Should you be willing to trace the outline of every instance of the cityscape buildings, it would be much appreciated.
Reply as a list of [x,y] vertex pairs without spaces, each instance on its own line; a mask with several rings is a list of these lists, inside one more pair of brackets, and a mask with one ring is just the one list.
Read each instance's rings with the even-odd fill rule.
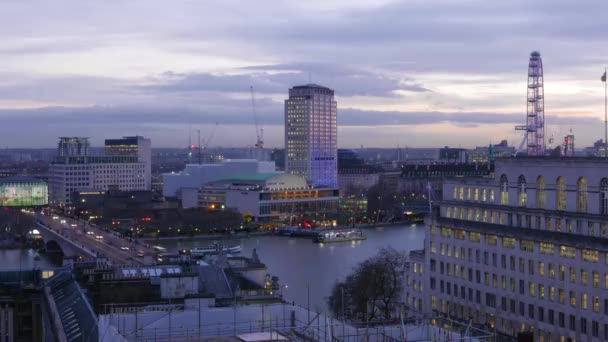
[[285,102],[285,129],[286,171],[291,174],[303,176],[315,187],[337,187],[337,104],[334,98],[334,91],[326,87],[314,84],[308,84],[300,86],[295,86],[289,90],[289,97]]
[[283,225],[286,221],[290,225],[302,222],[305,218],[319,223],[317,225],[334,226],[339,201],[337,188],[316,188],[309,186],[304,178],[296,175],[280,173],[260,173],[256,174],[243,174],[225,178],[209,183],[198,191],[198,205],[209,209],[232,208],[242,213],[247,213],[256,222],[273,222]]
[[106,154],[99,156],[90,155],[88,139],[84,138],[71,138],[61,137],[59,143],[57,156],[49,166],[49,203],[54,206],[60,206],[72,203],[72,194],[78,191],[88,189],[106,191],[111,188],[123,191],[150,190],[151,186],[151,159],[150,140],[142,137],[127,137],[120,139],[106,141]]
[[423,256],[418,252],[411,255],[407,279],[406,301],[410,310],[425,315],[436,313],[489,326],[506,335],[515,336],[518,332],[531,331],[536,341],[598,341],[608,339],[608,298],[608,273],[605,266],[608,262],[608,181],[606,175],[608,160],[599,158],[577,158],[521,157],[496,160],[494,175],[490,177],[454,178],[443,183],[444,198],[436,206],[430,228],[426,232]]

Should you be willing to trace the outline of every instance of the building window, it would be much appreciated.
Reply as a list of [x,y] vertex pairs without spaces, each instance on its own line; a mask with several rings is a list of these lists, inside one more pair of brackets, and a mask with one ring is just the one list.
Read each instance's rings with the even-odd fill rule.
[[583,260],[593,262],[598,262],[599,260],[599,253],[597,250],[593,250],[583,249],[582,252]]
[[548,254],[550,255],[554,254],[554,250],[555,248],[553,244],[551,243],[540,242],[539,247],[540,253],[544,254]]
[[536,182],[536,208],[543,209],[545,208],[546,201],[545,182],[545,181],[543,176],[538,176]]
[[503,237],[502,240],[502,247],[511,249],[515,248],[515,238]]
[[575,258],[576,256],[576,248],[567,246],[560,246],[560,256],[566,258]]
[[500,204],[503,205],[509,205],[508,182],[507,176],[503,174],[500,178]]
[[577,182],[577,212],[585,213],[587,212],[588,202],[587,182],[584,177],[580,177]]
[[518,179],[518,206],[523,207],[525,207],[527,203],[526,181],[525,177],[521,174]]
[[534,242],[530,240],[521,240],[520,243],[520,249],[524,251],[533,252],[534,252]]
[[570,303],[571,306],[576,307],[576,295],[575,291],[569,291]]
[[594,288],[598,288],[599,286],[599,273],[595,271],[593,271],[592,274],[592,284]]
[[560,176],[559,176],[556,181],[556,210],[560,210],[565,211],[566,209],[566,186],[564,177]]
[[600,309],[600,301],[599,296],[594,296],[592,297],[593,303],[593,310],[594,312],[599,313]]
[[486,244],[490,245],[494,245],[494,247],[497,243],[497,236],[495,235],[486,234],[485,236],[485,240]]
[[608,215],[608,178],[602,178],[600,182],[600,191],[599,195],[600,201],[599,205],[600,207],[600,213],[604,215]]

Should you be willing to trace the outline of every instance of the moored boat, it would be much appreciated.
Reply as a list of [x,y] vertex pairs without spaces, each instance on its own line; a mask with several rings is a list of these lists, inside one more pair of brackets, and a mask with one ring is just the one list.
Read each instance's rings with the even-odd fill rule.
[[339,230],[330,230],[321,232],[315,237],[314,242],[321,243],[341,242],[356,241],[366,240],[366,237],[361,230],[357,229],[343,229]]
[[179,251],[186,254],[196,255],[213,254],[217,254],[221,252],[225,253],[234,254],[241,252],[241,245],[226,246],[218,244],[211,245],[199,247],[195,247],[191,249],[187,250]]

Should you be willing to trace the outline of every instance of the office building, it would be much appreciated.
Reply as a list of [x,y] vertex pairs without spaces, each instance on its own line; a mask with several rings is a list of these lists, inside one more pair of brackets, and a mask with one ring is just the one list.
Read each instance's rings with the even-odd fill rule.
[[[131,136],[129,137],[124,137],[120,139],[106,139],[104,147],[105,155],[108,156],[138,156],[138,161],[144,163],[145,167],[145,174],[151,174],[151,140],[140,136]],[[147,190],[151,188],[151,177],[146,179],[150,183],[145,185]]]
[[285,102],[285,131],[286,169],[288,173],[305,177],[309,183],[316,187],[337,187],[337,104],[334,98],[334,91],[328,88],[313,84],[292,87],[289,91],[289,97]]
[[105,191],[112,189],[123,191],[142,191],[151,189],[150,140],[137,137],[137,148],[131,147],[129,151],[118,147],[112,141],[124,140],[125,145],[130,138],[110,140],[110,145],[106,147],[104,151],[117,154],[97,156],[91,156],[88,152],[88,140],[84,138],[60,138],[58,155],[49,166],[49,201],[51,205],[60,206],[67,204],[72,204],[72,193],[83,190],[96,190]]
[[533,332],[535,341],[608,341],[608,179],[608,160],[601,158],[575,158],[523,157],[497,159],[493,176],[482,178],[454,178],[443,183],[443,199],[435,208],[431,227],[427,230],[423,258],[418,253],[412,256],[407,276],[406,299],[408,310],[426,316],[439,314],[488,326],[504,334],[514,336],[522,332]]
[[87,137],[60,137],[58,144],[58,156],[62,157],[73,156],[85,156],[89,155],[89,150],[90,146],[89,141]]

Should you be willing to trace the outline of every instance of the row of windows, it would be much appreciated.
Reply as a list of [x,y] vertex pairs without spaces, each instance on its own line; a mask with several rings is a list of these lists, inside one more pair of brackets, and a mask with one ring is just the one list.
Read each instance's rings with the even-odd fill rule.
[[[594,337],[600,337],[600,322],[583,317],[579,317],[569,314],[522,301],[501,297],[499,305],[496,295],[487,292],[483,298],[481,291],[470,289],[466,290],[461,286],[460,299],[469,301],[465,303],[476,303],[487,307],[496,308],[522,318],[527,317],[534,320],[561,328],[566,328],[574,333],[579,332],[585,335],[590,334]],[[464,319],[473,318],[475,323],[493,325],[497,322],[494,315],[476,309],[470,305],[456,303],[442,299],[438,301],[436,296],[431,296],[431,308],[447,314],[454,314],[457,318]],[[518,331],[526,331],[526,324],[500,318],[500,323],[497,327],[501,332],[513,335]],[[537,329],[535,333],[535,341],[553,341],[554,337],[553,332],[547,332]],[[603,324],[603,338],[608,340],[608,324]],[[566,341],[566,336],[559,336],[559,342]]]
[[[556,254],[556,246],[552,243],[506,237],[499,237],[493,234],[483,234],[485,244],[495,246],[498,244],[498,239],[500,238],[502,248],[511,249],[515,249],[518,243],[521,251],[534,252],[538,246],[539,253],[549,255]],[[459,240],[464,240],[468,237],[469,241],[477,243],[481,243],[482,234],[478,232],[470,232],[459,229],[455,229],[442,227],[440,231],[441,236],[445,238],[449,238],[453,237]],[[600,260],[600,252],[608,266],[608,252],[602,252],[592,249],[582,248],[580,252],[581,259],[585,261],[597,263]],[[565,245],[559,245],[557,251],[562,258],[568,258],[572,259],[576,258],[577,252],[577,248]],[[431,253],[437,253],[437,241],[430,241],[430,247]],[[431,234],[435,235],[437,230],[436,226],[431,226]],[[440,243],[440,251],[443,256],[444,251],[443,243]],[[454,246],[454,254],[456,255],[458,247]],[[449,257],[451,249],[446,249]]]
[[[556,275],[559,275],[559,281],[566,281],[566,266],[536,260],[500,254],[500,268],[507,270],[514,271],[518,270],[521,273],[526,273],[526,265],[528,274],[534,275],[536,271],[539,276],[544,277],[546,274],[549,279],[556,279]],[[474,263],[489,266],[498,267],[498,253],[485,251],[482,253],[476,248],[473,259],[473,251],[471,248],[457,247],[453,246],[453,255],[451,246],[440,244],[440,254],[451,258],[467,260],[471,266]],[[588,271],[587,269],[580,268],[580,281],[582,285],[588,285],[590,280],[593,287],[598,288],[600,285],[600,273],[595,270]],[[445,267],[447,275],[453,275],[457,278],[462,272],[462,279],[467,268],[463,265],[445,263]],[[577,272],[575,267],[569,267],[569,276],[568,278],[571,283],[576,283]],[[436,261],[432,257],[430,262],[431,272],[436,272]],[[608,290],[608,272],[603,275],[604,283],[604,288]],[[440,261],[440,273],[444,275],[444,262]],[[472,277],[471,267],[469,267],[469,277]],[[464,256],[468,255],[468,259]]]
[[[494,189],[474,188],[461,186],[459,187],[454,186],[452,189],[452,199],[465,200],[465,192],[467,201],[477,201],[494,203]],[[588,212],[588,181],[583,177],[579,177],[576,186],[576,212],[584,213]],[[560,176],[556,179],[555,190],[555,210],[565,211],[567,208],[566,182],[564,177]],[[543,176],[537,176],[535,192],[536,196],[535,208],[546,209],[546,184]],[[602,178],[599,185],[599,212],[604,215],[608,215],[608,178]],[[525,176],[519,175],[517,185],[517,206],[524,207],[528,207],[527,184]],[[509,183],[506,175],[502,174],[500,178],[500,205],[510,205],[509,198]]]
[[[535,215],[526,215],[515,213],[474,208],[452,207],[449,206],[445,208],[445,217],[450,218],[495,224],[505,225],[533,229],[541,229],[595,236],[599,233],[601,237],[606,237],[608,225],[603,222],[599,223],[591,221],[575,220],[567,218]],[[599,231],[597,228],[599,224]]]

